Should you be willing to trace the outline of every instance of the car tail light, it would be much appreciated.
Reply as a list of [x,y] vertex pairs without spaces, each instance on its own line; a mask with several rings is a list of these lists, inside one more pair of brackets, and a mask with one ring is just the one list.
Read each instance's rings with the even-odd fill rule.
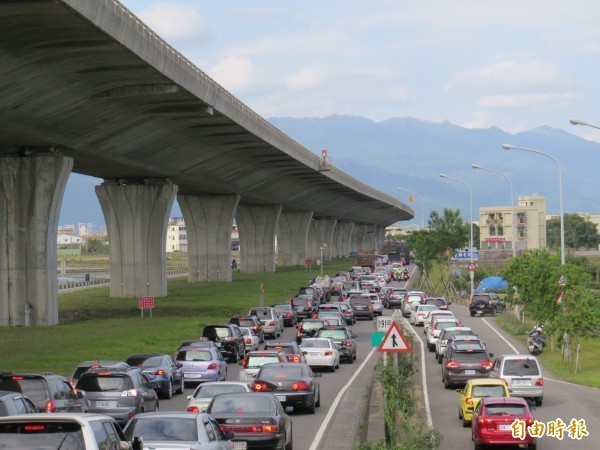
[[262,432],[271,433],[278,433],[279,431],[279,426],[277,425],[263,425],[262,428]]
[[332,351],[325,351],[325,356],[332,356],[333,352],[332,354]]
[[260,329],[260,327],[259,326],[256,326],[252,327],[252,330],[257,331],[261,330]]
[[285,317],[292,317],[292,314],[288,312],[288,313],[285,314]]
[[46,425],[44,424],[28,424],[24,426],[24,430],[27,432],[42,432],[46,430]]
[[187,412],[198,413],[200,412],[198,407],[196,406],[191,406],[187,408]]
[[351,342],[347,341],[346,342],[346,347],[351,347]]
[[154,375],[164,375],[165,373],[166,372],[162,369],[160,369],[152,373]]
[[251,344],[252,342],[253,341],[249,338],[246,338],[245,342],[248,344]]
[[544,385],[544,381],[543,378],[538,378],[536,381],[535,385],[538,386],[542,386]]
[[131,389],[122,392],[121,397],[137,397],[138,395],[137,389]]
[[481,367],[488,370],[492,368],[493,364],[492,362],[488,360],[481,363]]
[[259,381],[258,382],[254,382],[252,385],[252,389],[256,392],[267,392],[272,390],[269,384]]
[[211,363],[207,368],[207,370],[213,370],[217,369],[217,363]]
[[491,305],[492,305],[492,300],[488,300],[488,304]]
[[12,379],[15,380],[22,380],[25,379],[21,376],[13,376]]
[[446,363],[446,367],[451,368],[457,368],[461,366],[460,362],[454,361],[450,361]]
[[372,307],[372,306],[369,305],[368,308],[370,310],[374,309]]
[[295,383],[292,386],[292,390],[295,391],[309,391],[310,389],[310,385],[303,381]]
[[48,400],[50,401],[47,401],[45,407],[45,411],[48,413],[52,413],[56,412],[56,406],[52,400]]
[[272,322],[269,322],[268,326],[274,326],[275,325],[274,321],[270,321]]
[[465,403],[471,406],[473,406],[473,400],[470,398],[466,398],[465,401]]
[[533,417],[528,417],[525,421],[527,425],[528,426],[532,425],[534,421]]
[[481,416],[478,420],[478,423],[481,425],[485,425],[486,421],[486,419],[485,418],[481,418]]

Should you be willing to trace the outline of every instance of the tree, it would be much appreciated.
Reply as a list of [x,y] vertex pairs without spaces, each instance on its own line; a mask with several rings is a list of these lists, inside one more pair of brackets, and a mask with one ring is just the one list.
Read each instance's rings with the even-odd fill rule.
[[[586,220],[578,214],[565,214],[564,220],[565,234],[565,246],[573,248],[596,248],[600,242],[600,234],[598,236],[597,225],[591,222]],[[547,239],[547,245],[553,248],[560,248],[560,218],[554,218],[547,221],[546,227]]]

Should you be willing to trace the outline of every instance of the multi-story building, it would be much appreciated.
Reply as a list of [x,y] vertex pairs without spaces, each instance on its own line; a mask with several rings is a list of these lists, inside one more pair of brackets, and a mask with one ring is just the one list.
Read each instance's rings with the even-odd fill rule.
[[188,245],[186,227],[183,218],[179,217],[177,218],[170,218],[167,229],[166,244],[166,252],[188,252]]
[[511,250],[514,238],[516,251],[529,250],[540,248],[546,248],[546,198],[538,194],[532,194],[527,196],[519,196],[518,204],[514,207],[515,217],[513,230],[511,206],[495,206],[483,207],[479,209],[480,245],[481,250]]

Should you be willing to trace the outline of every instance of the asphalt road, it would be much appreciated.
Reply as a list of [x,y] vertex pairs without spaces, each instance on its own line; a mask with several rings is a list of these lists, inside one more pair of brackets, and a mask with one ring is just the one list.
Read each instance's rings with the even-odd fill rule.
[[[565,429],[563,439],[545,436],[538,441],[538,450],[563,449],[600,449],[598,438],[600,430],[600,390],[554,380],[548,373],[543,372],[545,381],[543,406],[537,407],[530,403],[530,407],[534,418],[545,423],[559,418],[568,426],[572,419],[584,419],[590,436],[577,440],[571,439]],[[446,390],[441,380],[441,367],[425,346],[427,385],[430,402],[433,424],[444,436],[441,448],[450,449],[472,449],[471,428],[462,428],[462,422],[458,418],[458,395],[453,389]],[[452,305],[450,308],[463,324],[472,328],[487,344],[488,350],[496,356],[507,353],[519,353],[528,354],[526,347],[500,330],[491,317],[470,317],[467,307]],[[426,342],[421,327],[413,327],[421,339]]]

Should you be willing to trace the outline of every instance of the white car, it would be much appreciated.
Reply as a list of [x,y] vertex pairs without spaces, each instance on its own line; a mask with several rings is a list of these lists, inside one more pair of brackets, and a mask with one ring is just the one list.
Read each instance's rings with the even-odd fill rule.
[[249,327],[239,327],[240,330],[243,336],[245,341],[245,345],[246,353],[259,349],[260,339],[258,335]]
[[470,327],[447,327],[442,330],[436,342],[435,347],[435,354],[438,361],[441,365],[443,355],[445,351],[449,337],[452,336],[461,334],[465,335],[470,334],[474,334]]
[[241,382],[251,382],[264,364],[273,363],[284,363],[288,361],[283,351],[275,350],[262,350],[260,351],[253,351],[248,353],[241,363],[241,365],[238,376],[238,380]]
[[409,317],[412,312],[412,307],[415,303],[420,304],[424,302],[425,298],[425,294],[420,291],[409,291],[405,296],[402,304],[401,311],[404,317]]
[[462,324],[455,318],[446,318],[446,316],[442,316],[442,317],[434,319],[427,333],[427,342],[429,351],[433,352],[436,346],[436,343],[442,330],[447,327],[458,327]]
[[[106,442],[111,442],[111,448],[122,450],[130,450],[130,444],[115,419],[105,415],[86,413],[37,413],[4,417],[0,417],[1,440],[2,448],[19,449],[50,448],[54,449],[63,448],[73,448],[89,450],[97,450],[104,449]],[[102,430],[102,433],[95,434],[94,430]]]
[[248,384],[244,382],[224,381],[220,382],[208,382],[201,384],[197,387],[192,395],[186,396],[189,401],[186,412],[205,413],[208,405],[214,396],[221,394],[231,393],[252,392],[252,390]]
[[447,316],[453,318],[455,318],[454,314],[450,311],[446,310],[436,310],[432,311],[429,311],[425,317],[424,320],[424,334],[426,335],[431,325],[431,323],[434,317],[441,316]]
[[249,315],[255,315],[261,322],[263,326],[264,335],[269,335],[275,338],[280,336],[284,329],[284,320],[280,313],[275,308],[269,307],[255,307],[249,310]]
[[431,311],[438,310],[437,306],[433,305],[421,305],[416,303],[412,306],[416,306],[410,316],[410,323],[416,326],[424,326],[424,320],[427,314]]
[[340,356],[333,340],[329,338],[304,338],[300,347],[307,360],[307,363],[311,368],[316,367],[326,367],[330,369],[330,371],[334,372],[336,368],[339,368],[340,360]]

